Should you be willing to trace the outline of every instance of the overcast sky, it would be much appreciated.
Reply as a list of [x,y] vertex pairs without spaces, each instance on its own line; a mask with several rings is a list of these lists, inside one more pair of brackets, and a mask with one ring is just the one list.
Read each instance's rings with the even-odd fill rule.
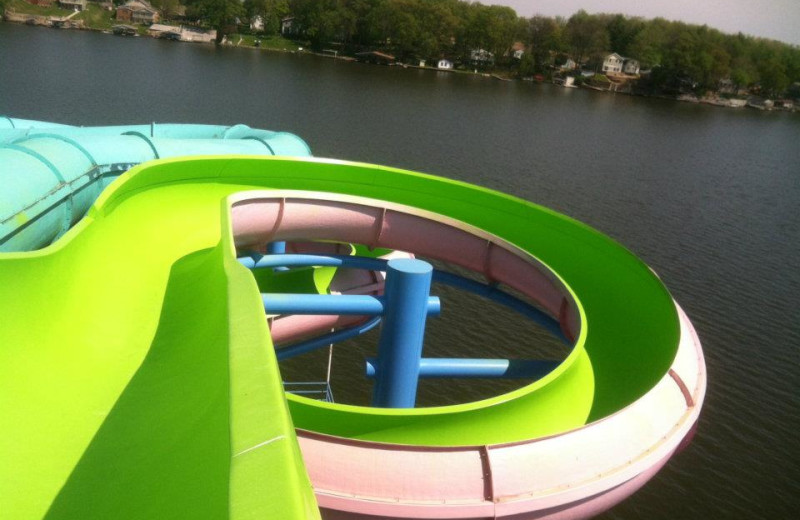
[[567,17],[582,8],[591,13],[619,13],[647,18],[663,17],[667,19],[707,25],[729,33],[742,32],[746,34],[774,39],[800,46],[800,0],[482,0],[482,3],[499,4],[511,6],[517,11],[518,15],[528,17],[538,13],[550,16],[560,15]]

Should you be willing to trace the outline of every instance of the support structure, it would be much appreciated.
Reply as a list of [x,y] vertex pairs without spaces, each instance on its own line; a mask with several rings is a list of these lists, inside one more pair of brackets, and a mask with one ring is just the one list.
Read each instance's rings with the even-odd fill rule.
[[[420,363],[419,372],[419,378],[482,378],[525,379],[536,380],[546,375],[556,368],[561,362],[550,360],[524,360],[490,359],[448,358],[422,358]],[[366,363],[366,376],[373,379],[377,371],[377,358],[367,358]]]
[[433,270],[432,265],[420,260],[404,258],[390,260],[387,264],[386,293],[385,299],[386,309],[379,342],[377,364],[376,383],[373,390],[372,405],[379,407],[402,408],[413,408],[415,404],[427,311],[428,298]]

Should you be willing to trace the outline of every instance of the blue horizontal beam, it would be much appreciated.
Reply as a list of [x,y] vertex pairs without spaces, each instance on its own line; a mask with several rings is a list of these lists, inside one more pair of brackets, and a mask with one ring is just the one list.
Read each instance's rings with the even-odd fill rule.
[[359,325],[337,331],[305,341],[293,344],[289,346],[276,350],[276,355],[279,361],[287,359],[310,352],[314,350],[358,336],[367,332],[380,323],[381,317],[376,317]]
[[[327,315],[352,315],[375,316],[383,315],[385,308],[385,297],[381,296],[377,297],[365,295],[330,295],[308,294],[262,293],[262,299],[266,313],[272,314]],[[428,297],[427,306],[428,315],[439,316],[441,309],[439,297]]]
[[[474,359],[461,358],[421,358],[419,373],[419,378],[490,378],[513,379],[526,379],[537,380],[549,373],[559,365],[560,361],[541,360]],[[377,363],[376,358],[367,358],[366,363],[366,377],[374,378],[377,371]]]
[[[484,284],[459,275],[439,270],[433,270],[433,281],[471,292],[514,310],[544,328],[553,336],[568,345],[573,344],[564,334],[558,321],[532,305],[499,289],[494,285]],[[285,266],[290,267],[325,266],[364,269],[376,271],[385,271],[387,260],[356,256],[284,254],[278,255],[261,255],[255,254],[237,259],[241,264],[248,268],[253,269]]]
[[239,262],[246,267],[252,269],[268,268],[284,266],[289,267],[306,267],[310,266],[343,267],[381,271],[385,271],[387,260],[367,257],[355,256],[333,255],[293,254],[269,255],[262,255],[255,253],[250,253],[252,255],[238,258]]

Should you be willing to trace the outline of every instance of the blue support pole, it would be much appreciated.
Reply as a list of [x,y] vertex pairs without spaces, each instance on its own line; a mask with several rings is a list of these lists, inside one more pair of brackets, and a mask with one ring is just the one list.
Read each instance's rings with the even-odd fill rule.
[[371,330],[381,321],[381,317],[375,317],[365,323],[352,327],[336,331],[319,337],[293,344],[283,348],[276,350],[277,359],[280,361],[287,359],[336,343],[352,338],[365,333]]
[[[387,288],[387,296],[349,295],[290,294],[286,293],[262,293],[262,299],[266,313],[271,314],[327,315],[352,315],[375,316],[382,315],[388,312],[387,306],[388,292]],[[426,296],[422,304],[425,314],[439,315],[441,307],[439,297],[430,297]]]
[[404,258],[390,260],[386,265],[385,310],[378,350],[376,383],[373,389],[372,405],[379,407],[402,408],[413,408],[415,404],[420,362],[422,351],[430,287],[433,270],[432,265],[420,260]]
[[278,254],[285,254],[286,250],[286,241],[275,241],[268,243],[266,248],[267,254],[271,255]]
[[[266,249],[267,255],[284,255],[286,252],[286,241],[275,241],[267,243]],[[278,267],[274,267],[274,271],[287,271],[290,269],[287,267],[282,266]]]
[[[537,380],[549,373],[559,365],[560,361],[543,360],[474,359],[461,358],[421,358],[419,373],[419,378],[483,378],[524,379]],[[366,377],[374,378],[377,371],[377,363],[375,358],[368,358],[366,362]]]

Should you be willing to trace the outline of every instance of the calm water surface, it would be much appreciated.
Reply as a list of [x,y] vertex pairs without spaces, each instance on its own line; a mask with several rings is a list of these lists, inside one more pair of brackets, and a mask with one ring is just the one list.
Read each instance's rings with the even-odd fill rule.
[[[280,54],[27,27],[0,23],[0,115],[87,125],[163,122],[235,124],[293,132],[305,138],[316,155],[379,163],[423,171],[492,187],[540,203],[590,224],[626,245],[656,270],[695,323],[704,346],[710,382],[698,433],[690,448],[673,459],[646,487],[603,517],[619,519],[658,518],[793,518],[800,508],[800,415],[798,379],[800,322],[800,115],[734,110],[604,94],[519,82],[506,83],[478,77],[346,63],[309,56]],[[482,347],[490,320],[478,321],[460,330],[457,342]],[[509,320],[498,343],[526,334],[524,327]],[[448,387],[450,392],[469,392],[469,387]],[[467,303],[454,317],[469,316]],[[435,333],[431,348],[443,348]]]

